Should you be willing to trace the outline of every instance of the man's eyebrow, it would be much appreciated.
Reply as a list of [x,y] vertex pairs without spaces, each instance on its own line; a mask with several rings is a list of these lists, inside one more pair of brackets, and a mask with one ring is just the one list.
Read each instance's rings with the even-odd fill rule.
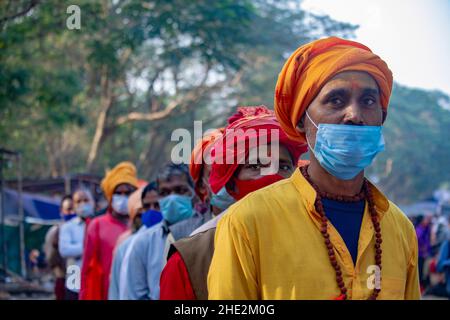
[[[351,91],[345,88],[335,88],[337,89],[333,89],[327,93],[325,95],[323,99],[323,100],[327,100],[332,97],[335,96],[344,96],[349,94],[350,92]],[[380,93],[378,88],[368,87],[362,89],[362,95],[379,95]]]
[[335,88],[337,89],[333,89],[327,93],[325,95],[323,99],[326,100],[333,96],[339,95],[340,96],[344,96],[349,94],[349,90],[344,88]]
[[363,91],[363,95],[379,95],[380,93],[378,89],[379,88],[364,88]]

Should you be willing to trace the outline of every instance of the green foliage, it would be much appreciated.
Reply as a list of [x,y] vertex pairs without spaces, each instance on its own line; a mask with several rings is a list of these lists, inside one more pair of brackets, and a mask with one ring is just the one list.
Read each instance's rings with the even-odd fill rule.
[[381,187],[392,199],[400,203],[406,203],[421,200],[430,196],[434,190],[450,181],[450,168],[448,159],[450,159],[450,110],[445,108],[450,103],[450,98],[441,92],[420,90],[403,87],[397,84],[394,88],[388,111],[388,116],[383,130],[386,143],[386,150],[378,156],[370,172],[378,180]]
[[[174,142],[170,141],[171,132],[177,128],[192,129],[194,120],[204,120],[204,130],[224,125],[226,117],[235,111],[235,105],[273,105],[273,93],[278,74],[287,56],[300,45],[315,38],[330,35],[352,38],[356,26],[334,20],[327,16],[314,15],[292,6],[292,1],[250,0],[191,1],[183,0],[114,0],[40,1],[32,6],[33,1],[0,1],[0,146],[22,151],[24,160],[24,177],[58,176],[73,172],[91,171],[100,174],[123,159],[135,162],[141,177],[149,180],[168,159]],[[408,89],[397,85],[393,95],[385,130],[387,149],[379,158],[369,174],[379,179],[383,189],[397,200],[407,202],[427,195],[437,186],[450,181],[448,162],[449,111],[439,107],[438,102],[449,98],[439,93]],[[66,27],[67,7],[74,4],[81,8],[81,30],[70,30]],[[147,121],[142,115],[156,115],[171,106],[171,112]],[[131,113],[140,117],[126,119]]]

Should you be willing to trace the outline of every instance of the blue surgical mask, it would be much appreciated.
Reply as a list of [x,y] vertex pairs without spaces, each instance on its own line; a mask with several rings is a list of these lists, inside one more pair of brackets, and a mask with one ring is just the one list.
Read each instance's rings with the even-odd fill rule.
[[183,195],[176,194],[172,194],[159,200],[161,211],[163,217],[169,224],[173,224],[183,220],[191,217],[193,214],[192,197]]
[[371,164],[376,155],[383,150],[385,145],[382,133],[382,126],[363,126],[335,124],[322,124],[316,125],[307,112],[306,113],[307,117],[318,129],[316,136],[315,148],[313,148],[308,144],[314,155],[322,167],[332,175],[342,180],[348,180],[352,179],[359,173]]
[[129,214],[128,209],[128,196],[124,195],[118,195],[114,194],[112,198],[112,203],[111,205],[115,212],[116,212],[121,215],[123,215],[125,216]]
[[227,191],[225,186],[219,190],[217,194],[212,194],[210,204],[223,210],[225,210],[237,201],[233,198]]
[[160,222],[163,218],[161,212],[154,210],[150,209],[143,213],[141,218],[143,225],[144,225],[148,228]]
[[94,207],[92,203],[83,203],[76,208],[75,211],[80,217],[84,217],[85,218],[94,215]]

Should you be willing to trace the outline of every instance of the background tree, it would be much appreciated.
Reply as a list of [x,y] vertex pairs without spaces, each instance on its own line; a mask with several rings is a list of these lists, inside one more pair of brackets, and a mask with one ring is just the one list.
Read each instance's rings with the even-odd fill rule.
[[[203,129],[221,126],[238,105],[273,105],[273,93],[278,73],[288,55],[300,45],[318,37],[335,35],[351,39],[357,26],[305,12],[291,1],[249,0],[188,1],[184,0],[87,0],[71,1],[5,0],[0,3],[0,139],[2,146],[22,151],[24,155],[24,175],[28,177],[54,177],[76,172],[90,172],[100,174],[120,161],[129,160],[135,162],[141,177],[149,180],[168,159],[174,143],[170,141],[171,132],[177,128],[192,129],[194,120],[203,120]],[[370,174],[395,201],[409,202],[428,195],[433,189],[450,181],[448,158],[449,122],[448,97],[441,93],[405,88],[396,84],[385,129],[387,149],[377,160]],[[69,30],[66,26],[67,6],[77,4],[81,10],[81,30]]]

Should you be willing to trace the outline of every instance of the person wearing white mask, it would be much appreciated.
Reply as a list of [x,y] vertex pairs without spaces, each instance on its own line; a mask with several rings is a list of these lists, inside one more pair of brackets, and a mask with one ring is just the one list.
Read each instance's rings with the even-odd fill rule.
[[58,246],[59,252],[62,257],[67,259],[66,269],[65,300],[78,300],[78,295],[80,287],[80,281],[81,280],[70,276],[75,272],[79,272],[81,268],[83,248],[86,221],[94,215],[95,207],[93,198],[91,194],[88,190],[78,189],[73,195],[73,205],[76,217],[66,222],[61,226],[59,234],[59,244]]
[[107,300],[108,294],[110,275],[114,248],[120,235],[127,230],[127,226],[129,218],[128,205],[128,196],[136,190],[138,186],[137,172],[135,166],[129,162],[122,162],[107,173],[101,184],[105,197],[108,202],[107,212],[99,217],[95,217],[88,225],[86,231],[86,238],[84,247],[81,277],[80,300]]

